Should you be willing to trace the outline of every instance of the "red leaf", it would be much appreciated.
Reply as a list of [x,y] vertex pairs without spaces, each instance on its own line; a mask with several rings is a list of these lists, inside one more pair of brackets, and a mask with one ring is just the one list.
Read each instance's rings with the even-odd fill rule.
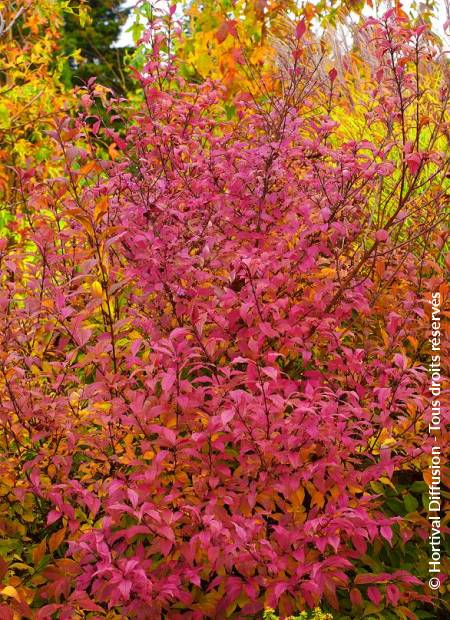
[[297,40],[300,40],[303,36],[306,31],[306,24],[304,20],[302,20],[296,25],[295,34]]
[[422,156],[421,154],[416,152],[417,153],[412,153],[406,156],[406,162],[409,170],[411,174],[416,175],[418,171],[422,161]]
[[222,23],[217,30],[215,34],[216,38],[219,43],[222,43],[229,35],[235,37],[237,36],[236,25],[237,24],[236,20],[227,20]]
[[332,68],[328,73],[330,80],[333,83],[335,80],[337,76],[337,70],[334,68]]
[[350,592],[350,600],[353,606],[358,607],[360,607],[363,603],[363,599],[361,594],[359,590],[355,588],[352,588]]

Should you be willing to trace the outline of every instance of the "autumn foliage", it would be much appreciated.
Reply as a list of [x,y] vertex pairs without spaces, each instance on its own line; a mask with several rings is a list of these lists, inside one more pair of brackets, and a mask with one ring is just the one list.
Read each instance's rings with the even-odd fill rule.
[[412,22],[398,9],[369,20],[356,32],[353,52],[338,56],[307,29],[307,21],[279,22],[284,37],[272,36],[272,59],[264,71],[242,59],[244,78],[252,87],[239,89],[218,77],[190,80],[183,37],[174,14],[153,16],[142,36],[147,60],[135,77],[141,93],[140,105],[116,98],[92,79],[78,95],[78,113],[53,115],[46,175],[18,166],[23,199],[0,238],[1,291],[0,296],[0,573],[2,581],[0,618],[206,619],[283,617],[320,607],[313,617],[402,619],[432,618],[445,613],[445,578],[440,594],[427,588],[429,526],[422,497],[429,474],[429,299],[436,290],[446,304],[448,152],[448,68],[427,25]]

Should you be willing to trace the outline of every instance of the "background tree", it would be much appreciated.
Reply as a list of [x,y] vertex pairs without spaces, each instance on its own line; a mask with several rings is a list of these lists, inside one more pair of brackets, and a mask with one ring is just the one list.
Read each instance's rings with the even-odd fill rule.
[[127,47],[115,47],[122,27],[126,22],[130,9],[124,8],[122,0],[89,0],[87,3],[88,13],[80,28],[76,14],[66,14],[64,22],[64,47],[66,57],[71,57],[77,49],[80,53],[80,58],[76,62],[72,59],[67,61],[65,76],[67,82],[73,84],[84,84],[91,76],[96,76],[100,83],[111,88],[117,93],[125,94],[131,83],[124,69],[124,58],[127,51]]
[[74,20],[84,16],[83,2],[68,6],[67,2],[46,0],[19,0],[15,2],[0,2],[0,232],[8,220],[26,203],[23,192],[22,175],[26,169],[28,175],[32,174],[45,176],[51,166],[49,140],[46,132],[52,124],[53,117],[63,110],[68,111],[73,101],[62,80],[64,60],[61,56],[61,38],[63,14],[68,11],[74,12]]

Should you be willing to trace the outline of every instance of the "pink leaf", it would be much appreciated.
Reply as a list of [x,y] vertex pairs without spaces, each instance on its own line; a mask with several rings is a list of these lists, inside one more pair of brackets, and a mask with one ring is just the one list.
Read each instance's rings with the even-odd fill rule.
[[398,353],[396,355],[395,353],[393,360],[395,364],[395,365],[404,370],[407,366],[407,362],[405,358],[402,354]]
[[367,594],[369,598],[374,604],[378,606],[381,603],[382,599],[382,595],[380,591],[377,587],[372,586],[368,586]]
[[388,584],[386,588],[386,601],[395,607],[397,606],[400,598],[400,594],[401,594],[399,589],[396,585],[392,584]]
[[385,230],[381,229],[376,232],[375,237],[378,242],[385,242],[388,238],[388,232]]
[[127,580],[124,580],[119,583],[118,587],[120,592],[121,593],[124,600],[127,601],[129,600],[132,585],[131,581]]
[[225,426],[234,418],[235,412],[232,410],[226,410],[226,411],[221,412],[220,417],[224,427]]
[[168,443],[173,446],[176,444],[176,436],[175,432],[170,429],[166,428],[161,428],[160,431],[160,436]]
[[51,510],[48,514],[47,519],[47,525],[51,525],[63,516],[61,512],[55,510]]
[[162,380],[161,385],[163,392],[169,392],[176,380],[176,375],[174,370],[169,370],[164,376]]
[[277,369],[273,367],[264,367],[262,370],[264,374],[265,374],[273,380],[277,380],[278,374]]
[[380,528],[380,532],[383,537],[392,545],[392,530],[390,526],[381,526]]
[[288,588],[288,584],[286,582],[282,582],[276,584],[273,589],[274,598],[278,603],[278,601],[282,595]]
[[129,498],[132,505],[135,510],[136,508],[139,500],[139,496],[137,492],[131,489],[128,489],[127,492]]

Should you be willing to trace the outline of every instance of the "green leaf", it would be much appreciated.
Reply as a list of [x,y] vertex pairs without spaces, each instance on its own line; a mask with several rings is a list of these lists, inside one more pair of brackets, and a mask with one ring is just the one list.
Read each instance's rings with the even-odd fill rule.
[[10,115],[8,107],[4,104],[0,104],[0,128],[3,129],[8,128],[10,123]]
[[416,498],[409,494],[407,494],[404,499],[404,504],[406,509],[408,513],[415,512],[417,509],[419,505],[418,500],[417,502]]
[[396,515],[403,516],[404,514],[404,506],[403,502],[402,502],[396,498],[392,498],[386,501],[386,503],[387,507]]
[[423,481],[416,481],[410,486],[410,491],[414,493],[422,493],[427,491],[428,489],[427,484]]

